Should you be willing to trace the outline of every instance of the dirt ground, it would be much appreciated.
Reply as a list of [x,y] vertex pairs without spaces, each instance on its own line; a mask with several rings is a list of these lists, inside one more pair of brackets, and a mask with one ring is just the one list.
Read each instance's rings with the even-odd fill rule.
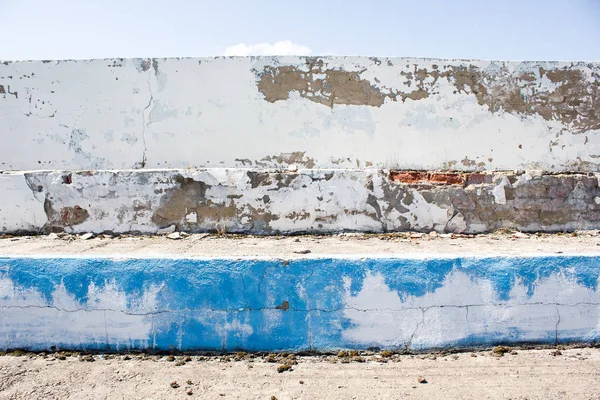
[[262,257],[305,258],[336,256],[424,256],[433,254],[454,256],[483,255],[495,256],[568,254],[573,255],[597,255],[600,251],[600,231],[584,231],[575,233],[539,234],[529,234],[518,232],[499,232],[477,235],[405,233],[385,234],[344,234],[321,236],[310,235],[296,236],[271,236],[265,237],[245,235],[187,234],[176,232],[169,235],[144,236],[93,234],[82,235],[56,234],[36,236],[18,236],[0,235],[0,257],[22,256],[129,257]]
[[600,399],[600,348],[539,349],[499,348],[475,352],[402,355],[387,353],[344,352],[334,355],[299,356],[282,354],[256,355],[242,353],[219,356],[81,355],[76,353],[26,354],[13,354],[0,357],[0,399],[172,399],[183,398],[210,399],[480,399]]

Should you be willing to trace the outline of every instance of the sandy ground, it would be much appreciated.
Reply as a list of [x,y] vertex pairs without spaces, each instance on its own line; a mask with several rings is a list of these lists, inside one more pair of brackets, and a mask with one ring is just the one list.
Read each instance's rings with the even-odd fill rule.
[[[280,355],[270,356],[239,355],[206,357],[202,356],[179,356],[107,355],[85,356],[70,353],[65,357],[55,354],[0,357],[0,399],[165,399],[188,398],[211,399],[507,399],[600,399],[600,348],[570,348],[557,351],[552,349],[523,350],[514,348],[500,357],[491,350],[451,354],[392,355],[384,353],[353,355],[306,356]],[[292,370],[277,372],[282,365],[289,365]],[[427,382],[419,383],[420,376]]]
[[167,236],[120,236],[100,235],[86,239],[83,235],[52,234],[45,236],[0,236],[0,256],[68,256],[111,257],[263,257],[306,258],[342,255],[349,256],[367,255],[372,256],[447,255],[451,256],[466,255],[524,255],[551,254],[598,255],[600,251],[600,236],[597,230],[570,234],[551,234],[497,233],[471,236],[448,234],[443,235],[414,233],[386,234],[375,235],[347,234],[327,236],[294,236],[264,237],[233,235],[183,234],[175,233],[172,240]]

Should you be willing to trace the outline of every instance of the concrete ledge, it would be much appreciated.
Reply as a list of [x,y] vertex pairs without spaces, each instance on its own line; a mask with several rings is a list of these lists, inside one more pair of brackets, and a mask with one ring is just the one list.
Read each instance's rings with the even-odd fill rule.
[[168,228],[189,232],[217,231],[262,234],[353,231],[360,232],[428,231],[463,233],[487,232],[502,228],[512,228],[524,231],[566,231],[600,228],[600,191],[596,175],[591,173],[551,174],[535,171],[480,173],[368,170],[310,170],[288,171],[233,169],[209,169],[202,170],[82,171],[77,172],[59,171],[17,172],[0,174],[0,190],[8,195],[0,203],[0,231],[6,233],[46,231],[87,232],[119,232],[156,233]]
[[434,252],[426,254],[341,256],[299,255],[292,257],[128,257],[116,254],[99,256],[18,256],[4,250],[0,259],[0,348],[48,349],[52,347],[103,350],[153,349],[209,350],[326,350],[338,348],[394,348],[418,350],[445,347],[471,347],[497,343],[593,341],[600,339],[600,293],[598,289],[600,254],[581,256],[566,254],[545,255],[534,252],[520,256],[444,255]]

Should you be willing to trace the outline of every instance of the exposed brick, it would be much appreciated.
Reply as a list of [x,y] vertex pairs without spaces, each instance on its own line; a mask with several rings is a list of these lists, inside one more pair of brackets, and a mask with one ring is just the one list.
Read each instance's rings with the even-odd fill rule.
[[572,188],[565,186],[552,186],[548,188],[548,196],[551,198],[567,198],[572,190]]
[[450,173],[436,172],[429,174],[429,180],[431,183],[452,185],[453,184],[464,184],[464,178],[463,174],[455,173]]
[[425,172],[417,171],[390,171],[389,177],[391,181],[406,183],[415,183],[420,182],[425,180],[427,176]]
[[491,174],[475,173],[471,173],[467,175],[467,184],[470,185],[477,184],[492,183],[493,176]]

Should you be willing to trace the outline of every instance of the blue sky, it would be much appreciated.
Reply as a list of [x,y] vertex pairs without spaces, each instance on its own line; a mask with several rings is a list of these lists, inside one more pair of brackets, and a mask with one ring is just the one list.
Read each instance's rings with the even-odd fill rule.
[[307,0],[299,1],[277,0],[215,0],[209,1],[175,0],[0,0],[0,35],[3,39],[0,48],[0,59],[44,59],[134,57],[197,56],[264,54],[411,56],[459,58],[530,60],[600,60],[600,0],[368,0]]

